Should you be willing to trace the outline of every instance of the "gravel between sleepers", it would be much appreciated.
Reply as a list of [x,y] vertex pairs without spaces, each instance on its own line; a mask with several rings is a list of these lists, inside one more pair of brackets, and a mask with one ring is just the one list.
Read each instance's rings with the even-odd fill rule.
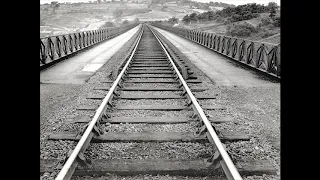
[[138,180],[136,179],[142,180],[140,179],[147,180],[184,180],[188,179],[197,180],[228,180],[223,176],[215,176],[201,177],[197,177],[179,176],[159,175],[155,176],[151,175],[147,175],[129,176],[119,176],[112,174],[106,174],[105,176],[89,177],[90,176],[80,177],[73,177],[70,179],[75,180],[84,180],[88,179],[93,180],[103,180],[107,179],[112,180]]
[[206,158],[210,157],[213,151],[213,146],[209,143],[202,143],[180,142],[165,142],[161,143],[153,142],[133,143],[95,143],[90,145],[85,153],[85,156],[91,159],[141,159],[139,160],[146,159],[189,159]]

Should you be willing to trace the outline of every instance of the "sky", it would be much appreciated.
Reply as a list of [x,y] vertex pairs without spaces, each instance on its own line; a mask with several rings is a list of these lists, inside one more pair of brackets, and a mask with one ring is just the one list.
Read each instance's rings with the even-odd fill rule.
[[[270,2],[276,2],[279,6],[280,4],[280,0],[194,0],[192,1],[205,2],[211,2],[209,1],[216,2],[221,2],[231,4],[238,5],[250,3],[254,3],[267,5]],[[90,0],[40,0],[40,4],[49,3],[52,1],[57,1],[61,3],[64,2],[87,2]],[[96,0],[92,0],[90,1],[94,1]]]

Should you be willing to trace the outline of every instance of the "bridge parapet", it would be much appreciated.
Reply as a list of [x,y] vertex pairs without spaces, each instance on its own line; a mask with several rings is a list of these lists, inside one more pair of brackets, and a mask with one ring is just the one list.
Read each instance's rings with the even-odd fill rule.
[[274,44],[238,38],[227,36],[219,35],[211,33],[199,31],[185,29],[176,27],[169,26],[157,23],[149,23],[154,26],[168,31],[190,40],[199,44],[215,51],[216,52],[234,60],[266,73],[275,77],[280,78],[280,69],[281,64],[280,57],[280,44]]
[[132,24],[120,27],[110,28],[95,30],[79,32],[67,34],[52,36],[40,38],[40,67],[47,64],[57,60],[68,56],[93,45],[121,34],[138,25],[137,23]]

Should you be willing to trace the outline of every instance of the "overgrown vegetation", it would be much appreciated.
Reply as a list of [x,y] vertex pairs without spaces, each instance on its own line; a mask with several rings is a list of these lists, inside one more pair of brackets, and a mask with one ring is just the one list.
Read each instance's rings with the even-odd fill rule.
[[124,13],[122,9],[118,9],[118,8],[114,11],[113,12],[113,17],[114,17],[116,21],[120,21]]
[[[271,2],[266,6],[254,3],[236,6],[237,7],[228,7],[220,11],[215,12],[211,11],[204,12],[199,14],[193,13],[189,15],[188,14],[183,17],[182,21],[187,24],[191,22],[195,22],[200,21],[202,22],[216,20],[222,22],[228,23],[229,22],[236,22],[250,19],[259,17],[259,13],[263,13],[270,12],[270,15],[271,19],[274,19],[276,11],[279,8],[277,4],[273,2]],[[226,19],[223,22],[222,18]]]
[[107,21],[108,22],[104,22],[106,23],[104,24],[99,28],[103,28],[114,27],[114,23],[109,21]]
[[127,20],[125,20],[121,23],[124,25],[130,24],[129,23],[129,21]]
[[175,17],[170,18],[168,19],[168,23],[173,24],[177,24],[179,21],[179,19]]
[[245,37],[250,36],[252,32],[253,33],[259,32],[258,31],[258,27],[257,29],[253,26],[251,24],[244,22],[246,23],[241,24],[237,24],[232,26],[228,26],[227,28],[227,32],[226,34],[230,36]]
[[[249,39],[254,40],[258,40],[267,38],[276,34],[280,33],[280,16],[276,14],[279,7],[276,3],[270,2],[267,6],[254,3],[242,5],[234,7],[228,7],[222,10],[218,11],[209,11],[201,13],[195,13],[187,14],[180,20],[180,24],[179,26],[188,28],[189,29],[195,29],[203,31],[212,32],[229,36]],[[168,19],[165,23],[173,25],[179,23],[179,19],[173,17]],[[206,23],[211,24],[206,26]],[[275,38],[274,41],[278,41]]]

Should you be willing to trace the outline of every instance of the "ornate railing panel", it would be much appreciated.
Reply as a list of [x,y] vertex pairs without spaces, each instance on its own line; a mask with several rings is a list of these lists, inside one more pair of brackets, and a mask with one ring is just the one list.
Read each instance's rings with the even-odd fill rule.
[[40,38],[40,66],[51,62],[79,51],[102,41],[113,37],[123,33],[129,30],[138,25],[139,24],[132,24],[126,26],[96,30],[80,32],[67,34]]
[[280,44],[276,44],[266,43],[254,41],[238,38],[226,36],[219,35],[211,33],[185,29],[163,25],[157,23],[153,23],[152,25],[162,29],[164,29],[179,35],[185,38],[195,42],[213,50],[219,53],[235,60],[241,62],[254,68],[280,78],[280,68],[281,64],[280,57]]

